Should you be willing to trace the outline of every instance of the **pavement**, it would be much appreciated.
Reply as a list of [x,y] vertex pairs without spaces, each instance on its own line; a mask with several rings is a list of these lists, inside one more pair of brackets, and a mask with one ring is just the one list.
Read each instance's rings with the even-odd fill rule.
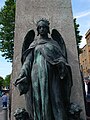
[[1,120],[5,119],[2,117],[4,116],[1,106],[0,109],[0,120]]
[[3,114],[2,107],[1,96],[0,98],[0,120],[3,120]]
[[[5,120],[4,116],[5,117],[5,116],[4,113],[5,115],[5,110],[3,110],[1,98],[0,96],[0,120]],[[9,120],[8,118],[7,120]],[[7,115],[8,115],[8,114],[7,113]]]
[[[4,111],[2,107],[0,107],[0,120],[5,120],[5,112],[6,114],[5,109]],[[9,120],[8,117],[8,108],[7,111],[7,120]]]

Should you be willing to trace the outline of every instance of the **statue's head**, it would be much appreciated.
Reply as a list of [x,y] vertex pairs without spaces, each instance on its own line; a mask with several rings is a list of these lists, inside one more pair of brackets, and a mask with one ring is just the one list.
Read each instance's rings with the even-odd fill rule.
[[37,23],[37,28],[38,36],[39,34],[42,35],[50,33],[49,27],[49,23],[50,24],[48,20],[41,18],[43,19],[40,19]]

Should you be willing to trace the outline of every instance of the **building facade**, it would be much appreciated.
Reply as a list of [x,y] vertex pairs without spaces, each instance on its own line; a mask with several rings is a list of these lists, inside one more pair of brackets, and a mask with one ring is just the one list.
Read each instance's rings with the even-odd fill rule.
[[82,48],[82,52],[79,57],[80,61],[81,68],[83,73],[83,76],[86,77],[90,75],[90,28],[85,35],[86,41],[87,44]]

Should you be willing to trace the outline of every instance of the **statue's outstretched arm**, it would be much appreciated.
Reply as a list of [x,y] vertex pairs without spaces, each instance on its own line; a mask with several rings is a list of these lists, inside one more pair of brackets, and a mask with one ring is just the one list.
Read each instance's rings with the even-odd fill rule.
[[32,53],[30,52],[26,58],[26,59],[22,67],[19,75],[14,84],[16,86],[18,86],[20,93],[20,95],[25,94],[26,94],[29,89],[30,82],[31,76],[31,71],[33,60]]

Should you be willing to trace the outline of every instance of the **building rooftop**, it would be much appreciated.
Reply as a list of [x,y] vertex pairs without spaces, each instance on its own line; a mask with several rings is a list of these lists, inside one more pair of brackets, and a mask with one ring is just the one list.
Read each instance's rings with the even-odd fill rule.
[[85,37],[86,38],[90,33],[90,29],[86,32]]

